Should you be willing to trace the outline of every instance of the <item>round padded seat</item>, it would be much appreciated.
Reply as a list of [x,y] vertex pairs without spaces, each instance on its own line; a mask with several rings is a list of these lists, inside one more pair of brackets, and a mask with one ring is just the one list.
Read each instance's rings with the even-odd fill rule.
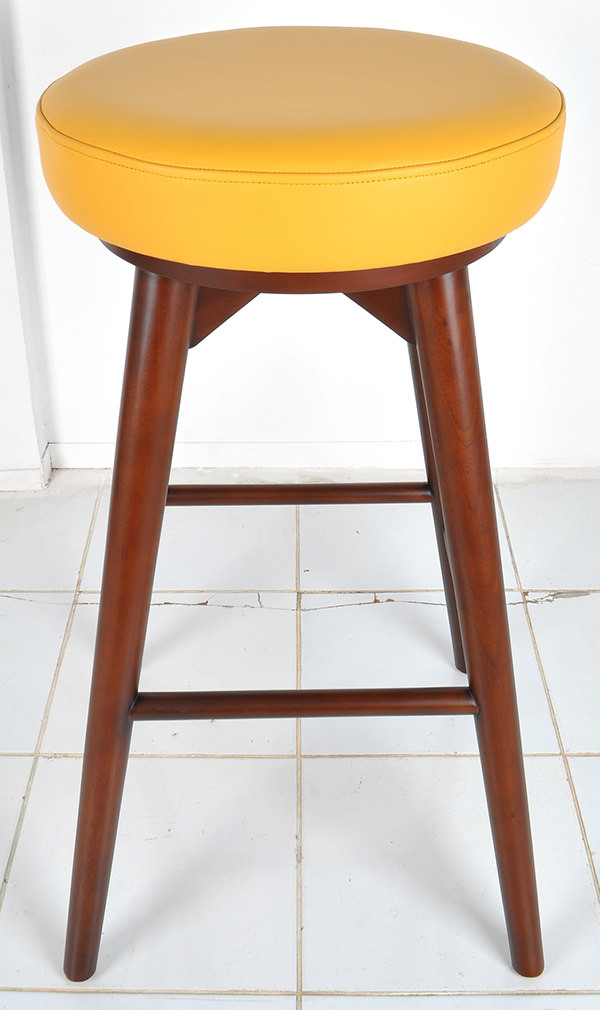
[[564,104],[560,91],[544,77],[505,54],[459,41],[398,31],[356,28],[282,28],[245,29],[194,35],[135,46],[93,59],[50,85],[39,102],[37,120],[44,174],[55,200],[70,218],[105,242],[149,256],[200,266],[249,271],[318,272],[371,269],[436,259],[493,242],[533,216],[548,196],[557,172],[564,122]]

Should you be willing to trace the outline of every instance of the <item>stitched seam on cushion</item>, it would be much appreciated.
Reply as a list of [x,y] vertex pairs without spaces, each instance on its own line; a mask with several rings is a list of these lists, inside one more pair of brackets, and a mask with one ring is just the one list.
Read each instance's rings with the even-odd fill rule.
[[[564,97],[561,91],[554,86],[560,98],[560,108],[555,118],[542,129],[523,136],[498,147],[464,155],[457,158],[440,160],[429,163],[421,163],[411,166],[398,166],[379,169],[365,169],[324,172],[288,172],[284,170],[273,172],[267,170],[249,169],[226,169],[202,167],[192,170],[196,172],[209,174],[262,175],[312,175],[320,177],[343,174],[348,175],[361,175],[369,173],[379,173],[405,171],[436,165],[450,164],[479,156],[524,142],[530,138],[538,138],[531,141],[534,145],[552,135],[561,127],[565,109]],[[139,159],[132,155],[125,155],[82,141],[63,133],[51,124],[44,114],[42,107],[43,95],[39,103],[39,112],[48,133],[57,144],[82,155],[122,167],[147,173],[160,175],[160,172],[152,173],[150,169],[136,169],[135,165],[129,165],[90,154],[85,151],[79,150],[79,145],[113,156],[115,159],[124,158],[131,161],[144,163],[144,159]],[[183,166],[172,163],[155,162],[157,168],[172,168],[181,171],[191,170],[189,166]],[[496,158],[487,159],[476,164],[485,164],[489,160],[494,160],[508,155],[497,154]],[[193,181],[194,177],[174,176],[172,178],[181,178],[185,181]],[[68,143],[62,143],[56,139],[56,135],[61,137]],[[357,180],[361,182],[380,181],[376,180]],[[273,184],[289,184],[284,181]],[[304,182],[299,185],[313,185]],[[338,186],[347,183],[333,183]],[[547,133],[555,125],[555,129]],[[70,144],[76,145],[71,148]],[[472,166],[461,166],[466,168]],[[461,169],[450,169],[453,171]],[[417,178],[422,176],[411,176]],[[423,173],[428,175],[433,173]]]
[[[402,170],[408,174],[401,176],[386,175],[382,177],[331,182],[317,180],[297,182],[285,180],[209,179],[196,176],[169,175],[149,168],[141,168],[93,155],[56,138],[56,134],[76,144],[84,144],[57,131],[49,122],[40,108],[40,114],[43,120],[42,126],[55,144],[83,157],[126,170],[177,181],[224,184],[293,186],[300,187],[360,185],[387,182],[402,182],[460,172],[475,168],[519,154],[554,136],[562,126],[562,115],[564,111],[564,98],[561,102],[561,108],[555,120],[541,131],[544,135],[540,137],[535,134],[526,135],[538,137],[531,142],[512,151],[466,165],[437,171],[427,171],[420,174],[412,173],[410,167]],[[262,174],[254,170],[214,169],[198,168],[195,172],[210,174]],[[397,169],[373,169],[357,170],[356,174],[360,173],[398,171]],[[474,155],[467,155],[460,158],[431,164],[450,164],[454,161],[462,161]],[[331,174],[352,174],[349,172],[320,173],[321,179]],[[179,166],[166,164],[156,163],[157,167],[174,168]],[[282,173],[271,173],[295,175],[312,174],[316,177],[319,173]],[[505,146],[517,145],[526,138],[521,138]],[[423,164],[414,167],[421,169],[427,167]],[[552,124],[556,124],[555,128],[550,131]]]

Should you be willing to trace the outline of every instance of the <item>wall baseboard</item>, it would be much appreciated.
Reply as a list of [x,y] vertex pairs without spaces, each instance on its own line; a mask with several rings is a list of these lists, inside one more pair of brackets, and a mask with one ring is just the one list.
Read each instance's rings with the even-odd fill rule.
[[37,491],[45,489],[48,485],[52,471],[52,462],[50,446],[46,445],[38,467],[10,469],[0,470],[0,492],[13,491]]
[[[423,463],[420,446],[413,442],[363,443],[283,443],[186,443],[177,446],[173,466],[178,482],[224,483],[229,481],[254,482],[283,482],[360,479],[355,475],[362,473],[365,480],[423,479]],[[103,479],[106,471],[111,471],[115,446],[110,443],[55,443],[46,447],[39,468],[0,470],[0,492],[35,492],[46,488],[53,473],[79,481],[86,478],[92,481]],[[502,483],[517,483],[550,479],[600,479],[600,466],[538,463],[525,466],[494,467],[494,479]]]
[[[420,444],[415,441],[395,442],[210,442],[176,443],[173,464],[174,468],[219,468],[226,469],[255,468],[259,469],[290,468],[313,469],[361,468],[408,469],[420,468],[423,462]],[[113,443],[52,443],[50,447],[53,468],[61,469],[105,469],[113,466],[114,448]]]

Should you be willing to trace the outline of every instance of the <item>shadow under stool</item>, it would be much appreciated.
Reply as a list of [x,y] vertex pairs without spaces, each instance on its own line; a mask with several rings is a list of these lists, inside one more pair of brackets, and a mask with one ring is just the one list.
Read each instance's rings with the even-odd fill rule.
[[[553,187],[565,120],[561,91],[533,70],[501,53],[463,42],[391,30],[299,27],[242,29],[151,42],[101,56],[52,83],[39,101],[37,123],[44,174],[54,198],[68,216],[137,268],[116,453],[73,875],[65,965],[68,978],[83,981],[95,971],[133,722],[137,720],[363,715],[466,714],[475,719],[513,965],[522,975],[535,976],[544,968],[519,727],[466,267],[537,212]],[[163,512],[165,505],[381,502],[429,502],[433,511],[456,665],[469,676],[462,688],[140,693],[138,683]],[[187,351],[261,292],[343,292],[403,338],[408,345],[426,464],[426,482],[283,486],[168,486]]]

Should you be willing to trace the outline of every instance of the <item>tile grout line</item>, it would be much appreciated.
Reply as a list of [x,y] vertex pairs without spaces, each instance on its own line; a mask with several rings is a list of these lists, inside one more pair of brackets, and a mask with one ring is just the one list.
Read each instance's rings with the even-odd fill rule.
[[582,813],[566,750],[563,741],[553,701],[551,695],[530,614],[527,595],[522,586],[521,580],[508,530],[508,525],[498,489],[496,493],[500,512],[508,544],[515,575],[523,601],[525,615],[535,654],[539,672],[546,698],[571,796],[575,810],[597,899],[600,904],[600,882]]
[[58,656],[33,755],[33,759],[18,818],[2,881],[0,885],[0,911],[3,904],[13,864],[39,761],[42,750],[42,743],[56,689],[58,679],[67,646],[69,641],[79,596],[81,583],[102,496],[106,481],[106,477],[98,489],[78,572],[76,584],[63,638]]
[[[406,760],[430,758],[449,758],[480,759],[479,753],[475,751],[434,751],[330,752],[325,751],[313,753],[307,752],[302,754],[302,761],[334,760],[338,759],[345,760],[349,758],[374,761],[383,759]],[[264,761],[275,760],[298,761],[296,752],[285,753],[219,752],[136,752],[132,751],[129,756],[130,760],[166,759],[175,761],[180,760],[238,760],[242,759]],[[61,758],[68,759],[82,759],[83,751],[63,752],[41,750],[38,756],[47,759]],[[560,757],[560,751],[523,751],[524,757]],[[1,752],[0,757],[31,757],[36,756],[31,752]],[[598,752],[568,752],[567,757],[600,757]]]
[[588,863],[598,902],[600,905],[600,882],[586,828],[569,761],[569,756],[565,750],[556,715],[546,678],[527,604],[525,606],[526,617],[530,631],[541,677],[546,694],[551,715],[559,745],[561,757],[580,829]]
[[[410,997],[420,999],[435,997],[447,998],[456,997],[528,997],[583,996],[600,995],[600,988],[560,988],[518,989],[456,989],[440,989],[406,990],[396,989],[368,990],[318,989],[305,991],[305,995],[313,997],[406,998]],[[208,989],[176,988],[151,989],[128,987],[119,988],[109,987],[89,987],[77,989],[54,986],[25,986],[0,987],[0,993],[23,993],[73,995],[78,992],[85,997],[96,995],[134,996],[139,995],[175,997],[196,996],[222,997],[226,996],[257,997],[294,997],[294,990],[246,989]]]
[[109,987],[104,988],[100,987],[71,988],[54,986],[17,986],[5,987],[0,985],[0,994],[5,993],[11,994],[16,993],[57,994],[73,996],[77,994],[82,994],[84,1004],[87,996],[100,995],[131,996],[140,995],[173,997],[178,998],[182,996],[207,996],[211,997],[234,996],[252,997],[257,996],[275,997],[284,996],[294,996],[294,990],[244,989],[208,989],[176,988],[151,989],[128,987],[119,988]]
[[494,989],[490,990],[480,989],[459,989],[385,990],[370,989],[366,990],[306,990],[305,995],[313,997],[323,997],[332,996],[336,997],[407,998],[423,999],[439,997],[444,998],[459,997],[487,997],[492,998],[505,996],[510,997],[523,997],[536,996],[545,997],[583,995],[600,995],[600,989],[595,988],[585,989],[548,988],[524,989]]
[[[296,1010],[302,1010],[303,961],[302,956],[303,907],[302,854],[302,720],[297,718],[296,723],[296,997],[295,1002]],[[300,583],[300,506],[295,507],[295,580],[296,602],[296,689],[300,690],[302,683],[302,599]]]
[[[381,595],[388,593],[395,595],[423,595],[442,594],[444,589],[440,586],[431,588],[421,586],[416,588],[360,588],[356,589],[330,588],[319,590],[314,589],[302,590],[302,596],[355,595]],[[153,596],[183,596],[187,595],[208,596],[229,596],[240,595],[256,596],[257,590],[246,588],[209,588],[200,587],[187,589],[159,588],[153,589]],[[17,599],[21,596],[67,594],[70,590],[52,589],[21,589],[0,589],[0,596],[6,596]],[[526,593],[563,593],[588,595],[592,596],[600,594],[600,589],[591,588],[562,590],[549,589],[541,586],[528,589]],[[296,596],[296,588],[278,588],[260,589],[261,595]],[[100,597],[100,589],[81,589],[80,596],[84,599],[89,596]],[[505,592],[522,592],[517,586],[505,586]],[[161,604],[153,603],[154,607]]]
[[[386,595],[399,597],[422,596],[441,596],[444,592],[442,587],[429,588],[421,586],[416,588],[360,588],[356,589],[330,588],[322,590],[302,590],[302,597],[353,596],[378,596],[377,600],[369,600],[370,603],[406,602],[402,600],[384,600],[380,598]],[[210,589],[200,588],[189,589],[153,589],[153,596],[183,597],[188,596],[210,597],[229,596],[247,596],[256,597],[257,589],[214,588]],[[535,587],[525,591],[529,594],[542,594],[550,596],[591,596],[600,595],[600,589],[580,589],[558,590],[541,587]],[[13,599],[26,598],[37,595],[55,595],[70,592],[65,590],[34,590],[15,589],[0,591],[0,597],[4,596]],[[295,598],[297,594],[295,588],[280,588],[260,589],[261,596],[275,595]],[[97,604],[100,595],[100,590],[83,589],[80,593],[80,604]],[[513,593],[520,595],[523,591],[517,585],[504,585],[505,594]],[[216,604],[211,605],[232,610],[233,604]],[[266,606],[261,609],[281,610],[294,608]],[[151,606],[155,607],[167,605],[161,601],[152,600]],[[201,602],[180,605],[195,606],[204,606],[208,604]],[[307,610],[325,609],[321,607],[308,607]],[[410,600],[407,602],[419,605],[420,601]],[[443,602],[430,605],[445,606]],[[249,609],[251,604],[241,604]],[[534,605],[539,601],[531,600]]]

